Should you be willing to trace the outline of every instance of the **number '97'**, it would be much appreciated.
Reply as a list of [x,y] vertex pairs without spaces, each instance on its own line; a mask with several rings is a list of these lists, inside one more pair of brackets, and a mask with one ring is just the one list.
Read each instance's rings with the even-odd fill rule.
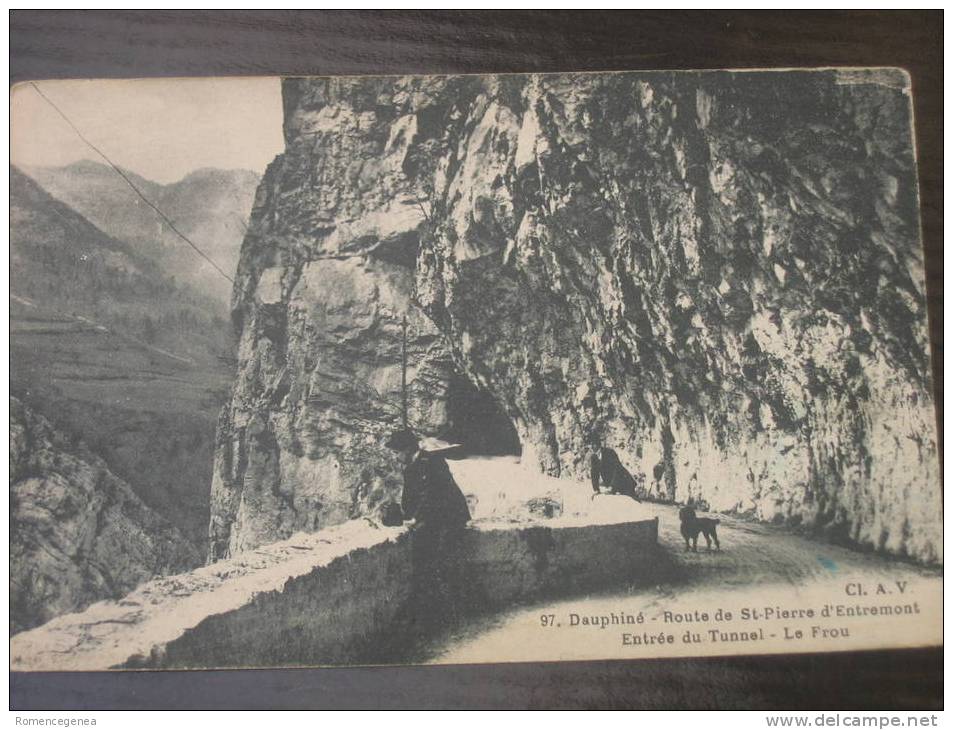
[[540,617],[540,623],[542,627],[548,627],[555,626],[555,614],[541,614]]

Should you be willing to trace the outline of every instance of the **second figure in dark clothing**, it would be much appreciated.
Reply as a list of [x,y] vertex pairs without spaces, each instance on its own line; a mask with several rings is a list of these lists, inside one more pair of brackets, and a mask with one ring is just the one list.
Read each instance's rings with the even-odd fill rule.
[[636,484],[635,480],[621,462],[613,449],[606,447],[601,447],[598,456],[595,452],[591,459],[591,482],[594,493],[598,493],[600,484],[609,487],[613,494],[622,494],[636,499]]

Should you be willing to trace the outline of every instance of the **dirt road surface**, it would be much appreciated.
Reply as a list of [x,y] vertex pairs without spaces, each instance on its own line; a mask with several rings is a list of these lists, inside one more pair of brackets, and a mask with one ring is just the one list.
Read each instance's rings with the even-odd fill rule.
[[[651,585],[631,585],[603,593],[535,603],[477,620],[432,642],[420,659],[440,663],[473,663],[485,661],[533,661],[827,651],[895,646],[924,646],[941,644],[941,570],[809,539],[786,529],[719,515],[720,551],[706,551],[703,537],[697,553],[686,550],[679,528],[677,507],[640,502],[637,510],[647,519],[659,517],[659,553],[651,557],[658,569]],[[594,625],[616,615],[620,624]],[[470,479],[465,469],[459,471],[458,482]]]

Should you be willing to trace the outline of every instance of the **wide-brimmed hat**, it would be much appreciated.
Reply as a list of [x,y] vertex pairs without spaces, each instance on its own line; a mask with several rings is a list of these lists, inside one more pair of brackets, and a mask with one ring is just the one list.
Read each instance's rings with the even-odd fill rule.
[[385,447],[393,450],[402,452],[414,450],[419,450],[425,453],[432,454],[446,453],[461,448],[460,444],[452,443],[433,437],[418,438],[410,429],[401,429],[390,436],[385,442]]
[[452,443],[433,437],[424,437],[419,442],[419,449],[430,454],[444,453],[452,451],[456,449],[461,448],[461,444]]

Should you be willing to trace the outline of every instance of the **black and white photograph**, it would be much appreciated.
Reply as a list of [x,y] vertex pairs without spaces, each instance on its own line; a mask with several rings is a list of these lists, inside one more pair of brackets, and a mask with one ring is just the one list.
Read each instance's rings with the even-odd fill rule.
[[844,68],[37,81],[15,85],[11,98],[10,241],[10,658],[12,671],[251,668],[533,662],[825,652],[939,646],[942,642],[942,508],[910,77],[902,68]]

